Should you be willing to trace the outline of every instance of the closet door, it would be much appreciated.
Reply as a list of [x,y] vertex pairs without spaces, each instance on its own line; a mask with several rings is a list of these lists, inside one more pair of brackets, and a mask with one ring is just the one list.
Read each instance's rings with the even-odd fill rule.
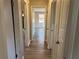
[[54,37],[54,46],[53,51],[54,49],[53,53],[54,51],[54,59],[63,59],[64,47],[65,40],[65,36],[66,32],[65,34],[66,30],[67,22],[68,18],[69,4],[69,0],[63,0],[65,1],[61,0],[57,0],[56,9],[55,23]]

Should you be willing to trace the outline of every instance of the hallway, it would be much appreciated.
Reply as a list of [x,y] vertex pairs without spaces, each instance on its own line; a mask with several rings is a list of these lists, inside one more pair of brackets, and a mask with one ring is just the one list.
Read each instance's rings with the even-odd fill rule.
[[79,1],[77,0],[0,0],[0,59],[79,59]]
[[25,59],[50,59],[51,54],[50,56],[50,50],[48,50],[45,43],[44,42],[44,37],[43,33],[44,35],[44,31],[41,27],[40,30],[38,27],[35,31],[35,35],[31,43],[29,48],[25,48]]

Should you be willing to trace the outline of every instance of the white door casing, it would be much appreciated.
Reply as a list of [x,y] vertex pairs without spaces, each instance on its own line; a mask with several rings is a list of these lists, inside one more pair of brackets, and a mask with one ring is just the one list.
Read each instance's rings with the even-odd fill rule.
[[53,48],[51,46],[51,5],[52,1],[49,1],[48,6],[48,10],[47,23],[46,30],[47,34],[46,32],[47,36],[48,45],[48,49],[49,49]]

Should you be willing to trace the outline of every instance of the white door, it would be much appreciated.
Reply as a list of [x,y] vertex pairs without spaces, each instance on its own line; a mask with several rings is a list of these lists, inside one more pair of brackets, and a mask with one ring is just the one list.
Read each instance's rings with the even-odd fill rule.
[[21,7],[20,9],[21,4],[20,3],[21,1],[18,2],[17,0],[13,0],[14,5],[13,6],[13,11],[14,21],[14,25],[15,37],[15,44],[16,48],[15,46],[16,52],[16,59],[21,59],[24,54],[24,49],[23,40],[23,36],[22,23],[22,14],[20,13],[21,11]]
[[56,3],[56,10],[55,17],[55,21],[54,34],[53,47],[53,51],[52,56],[53,58],[51,59],[57,59],[58,51],[59,40],[58,39],[59,33],[59,29],[60,17],[60,11],[61,7],[60,9],[61,5],[61,0],[57,0]]
[[53,47],[54,45],[53,50],[53,59],[63,59],[64,58],[63,55],[64,51],[64,47],[65,35],[67,22],[68,16],[69,2],[68,0],[64,1],[66,0],[62,1],[63,0],[57,0],[56,9],[55,21],[55,25],[54,36],[54,43]]

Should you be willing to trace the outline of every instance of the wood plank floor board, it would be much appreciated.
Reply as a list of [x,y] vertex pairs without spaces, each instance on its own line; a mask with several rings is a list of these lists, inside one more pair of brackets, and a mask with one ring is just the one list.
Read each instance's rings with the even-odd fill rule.
[[[50,59],[51,57],[51,53],[49,52],[51,52],[48,48],[47,50],[47,45],[45,44],[44,39],[41,39],[42,38],[41,34],[40,36],[35,37],[32,41],[30,45],[30,47],[26,48],[25,49],[25,53],[24,51],[25,57],[24,55],[25,59]],[[40,31],[41,31],[41,30],[40,29]],[[41,38],[40,37],[41,35]]]

